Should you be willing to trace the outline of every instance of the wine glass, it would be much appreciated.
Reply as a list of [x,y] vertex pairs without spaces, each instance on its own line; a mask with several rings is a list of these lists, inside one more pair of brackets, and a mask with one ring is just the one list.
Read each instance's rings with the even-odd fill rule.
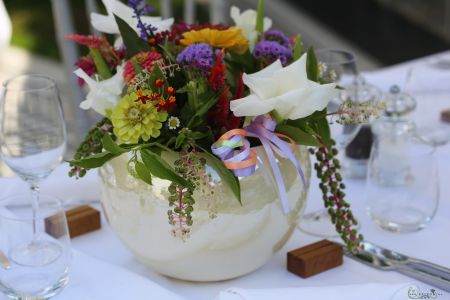
[[[61,201],[55,198],[44,195],[40,196],[39,214],[34,217],[31,207],[31,203],[23,204],[24,200],[29,199],[29,194],[11,196],[0,200],[0,291],[12,299],[31,299],[35,300],[42,299],[47,299],[59,293],[68,282],[68,274],[71,257],[70,242],[65,214]],[[27,256],[22,255],[23,248],[30,245],[35,239],[35,232],[31,231],[32,224],[36,224],[36,232],[39,232],[39,239],[53,245],[49,252],[40,251],[40,258],[36,259],[35,254]],[[53,255],[57,248],[58,256]]]
[[66,148],[66,131],[60,98],[55,81],[43,75],[22,75],[6,81],[3,85],[0,97],[0,155],[4,162],[22,179],[28,183],[31,190],[32,215],[35,220],[32,224],[33,239],[29,243],[13,249],[13,253],[9,253],[18,261],[27,261],[31,264],[39,265],[56,259],[62,254],[59,246],[51,241],[41,238],[37,229],[37,217],[39,213],[39,183],[49,175],[60,163]]
[[[340,88],[350,87],[353,89],[352,85],[357,85],[361,84],[357,69],[355,56],[351,52],[337,49],[320,49],[315,52],[319,65],[320,77],[326,81],[331,82],[335,82]],[[328,106],[328,113],[331,113],[329,117],[331,136],[336,142],[336,146],[340,154],[353,139],[357,134],[361,125],[342,125],[335,122],[335,115],[332,113],[338,111],[344,98],[341,92],[339,96],[332,100]],[[337,236],[335,228],[328,213],[327,209],[326,208],[303,215],[299,224],[299,229],[308,234],[323,237],[333,237]]]

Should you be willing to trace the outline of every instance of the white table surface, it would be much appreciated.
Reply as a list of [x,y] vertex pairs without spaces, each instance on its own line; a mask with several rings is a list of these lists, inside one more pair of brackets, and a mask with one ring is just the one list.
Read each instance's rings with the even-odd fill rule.
[[[318,240],[297,230],[284,248],[275,255],[265,266],[250,274],[233,280],[211,283],[197,283],[181,281],[162,276],[145,267],[136,261],[103,220],[102,229],[73,239],[72,244],[74,248],[94,257],[137,273],[186,298],[195,300],[212,299],[222,290],[232,287],[247,288],[273,288],[351,284],[375,282],[384,283],[399,283],[412,281],[399,273],[379,271],[346,258],[342,266],[304,280],[286,271],[286,252]],[[405,234],[392,233],[380,229],[366,216],[364,203],[365,195],[365,180],[346,180],[347,188],[347,199],[352,205],[352,209],[362,225],[361,231],[368,240],[399,252],[450,267],[450,144],[437,150],[437,158],[439,162],[441,190],[439,208],[435,217],[426,228],[418,232]],[[66,177],[67,165],[62,165],[43,183],[42,191],[59,197],[65,200],[76,198],[88,200],[98,199],[98,183],[95,171],[86,177],[78,181]],[[413,65],[422,64],[424,59],[384,69],[366,76],[368,81],[379,86],[385,90],[393,83],[403,84],[406,72]],[[421,111],[427,112],[430,105],[435,109],[450,108],[450,84],[447,92],[430,95],[421,96],[415,118],[427,117],[419,115]],[[307,207],[308,212],[322,207],[320,191],[317,186],[317,179],[313,176]],[[16,179],[0,179],[0,185],[4,192],[13,192],[20,188],[25,190],[27,187]],[[57,299],[65,300],[64,291]],[[143,299],[150,299],[150,295],[143,295]],[[450,69],[447,73],[450,80]]]

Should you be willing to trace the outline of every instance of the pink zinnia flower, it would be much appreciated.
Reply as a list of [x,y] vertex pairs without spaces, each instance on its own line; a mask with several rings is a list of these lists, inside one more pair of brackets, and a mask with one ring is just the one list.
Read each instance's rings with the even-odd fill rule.
[[126,82],[131,82],[136,75],[136,72],[133,65],[133,61],[136,63],[144,69],[151,72],[156,61],[160,60],[163,56],[161,54],[155,51],[150,52],[141,52],[137,54],[125,63],[123,76]]

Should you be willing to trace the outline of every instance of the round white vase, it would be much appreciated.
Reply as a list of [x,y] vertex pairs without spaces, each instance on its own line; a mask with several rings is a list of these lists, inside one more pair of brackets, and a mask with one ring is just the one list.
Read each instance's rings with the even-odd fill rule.
[[[238,202],[227,185],[223,183],[217,173],[207,165],[207,170],[217,182],[215,196],[217,216],[211,220],[208,208],[208,199],[196,192],[193,216],[193,224],[190,231],[190,236],[185,241],[171,234],[172,228],[168,221],[168,191],[169,181],[154,178],[152,187],[130,175],[127,170],[128,157],[123,155],[105,164],[99,171],[101,179],[101,200],[104,212],[113,230],[139,261],[160,273],[174,278],[192,281],[216,281],[234,278],[256,270],[267,262],[289,239],[296,227],[305,204],[311,173],[311,164],[307,147],[299,146],[296,155],[306,179],[306,186],[304,186],[294,166],[289,160],[278,157],[277,162],[283,175],[289,200],[290,210],[289,214],[284,215],[273,173],[263,148],[260,146],[253,148],[258,155],[257,170],[251,176],[240,178],[242,206]],[[174,158],[163,153],[163,157],[171,164]]]

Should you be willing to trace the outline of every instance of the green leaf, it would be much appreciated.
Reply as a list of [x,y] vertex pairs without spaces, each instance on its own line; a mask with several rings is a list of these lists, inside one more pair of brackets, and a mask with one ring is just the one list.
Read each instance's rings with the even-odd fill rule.
[[302,41],[301,36],[302,35],[298,34],[297,35],[295,38],[295,42],[293,50],[293,57],[294,61],[298,60],[301,56],[302,48]]
[[136,61],[132,60],[131,61],[131,62],[133,66],[135,73],[136,74],[138,74],[143,71],[143,69]]
[[264,31],[264,2],[263,0],[259,0],[257,9],[257,13],[256,30],[258,32],[262,35]]
[[102,166],[103,165],[108,161],[118,156],[118,154],[112,153],[108,151],[98,153],[82,159],[69,161],[70,165],[81,167],[87,169],[97,168]]
[[181,94],[183,93],[187,93],[189,91],[189,87],[188,84],[186,84],[182,87],[177,89],[176,92],[177,93]]
[[191,133],[190,131],[189,138],[190,138],[194,140],[198,140],[204,138],[208,136],[208,133],[206,132],[192,131]]
[[[293,120],[288,120],[287,125],[293,126],[310,135],[316,138],[317,141],[319,144],[319,146],[324,145],[328,146],[331,145],[331,134],[327,118],[326,120],[327,109],[325,108],[324,110],[315,112],[311,115],[307,117],[301,119]],[[319,141],[317,137],[321,137]]]
[[190,183],[176,173],[172,167],[159,156],[147,149],[140,150],[142,160],[145,166],[154,176],[171,181],[175,183],[184,187],[190,187],[191,185]]
[[114,15],[117,24],[124,44],[126,48],[126,58],[130,58],[135,55],[142,51],[149,51],[150,49],[149,45],[145,41],[140,38],[133,28],[132,28],[123,20],[119,16]]
[[308,79],[313,81],[317,82],[319,78],[318,69],[318,63],[317,58],[315,54],[314,49],[311,47],[308,51],[307,60],[306,64],[307,72]]
[[150,171],[148,170],[144,164],[138,161],[135,161],[135,170],[140,179],[146,183],[150,185],[152,185],[152,179]]
[[90,48],[89,47],[90,52],[89,50],[91,56],[93,60],[97,71],[103,80],[110,78],[112,75],[110,70],[108,66],[103,57],[98,49]]
[[214,155],[207,151],[203,148],[199,146],[198,147],[202,150],[203,150],[205,155],[209,160],[212,166],[224,181],[231,189],[236,198],[241,205],[242,205],[241,198],[240,185],[239,181],[230,170],[226,168],[222,161],[220,160]]
[[209,112],[212,107],[218,102],[219,98],[219,96],[215,93],[211,93],[207,100],[203,101],[202,100],[202,105],[198,108],[187,125],[188,128],[195,128],[195,127],[200,125],[201,123],[202,117],[208,112]]
[[288,136],[294,140],[298,145],[316,146],[320,146],[320,143],[316,140],[314,136],[307,132],[303,131],[297,127],[289,125],[280,125],[276,127],[276,132],[284,134]]
[[177,149],[182,146],[186,138],[187,137],[183,134],[179,134],[176,139],[175,145],[175,149]]
[[[256,72],[256,61],[253,56],[251,52],[248,50],[242,55],[231,52],[225,57],[228,75],[233,74],[238,74],[242,72],[248,74]],[[232,80],[233,82],[236,80]]]
[[311,125],[319,136],[320,136],[323,143],[327,146],[331,146],[332,142],[330,129],[328,121],[326,118],[321,118],[319,119],[315,119],[315,121]]
[[113,153],[114,154],[120,154],[128,152],[129,150],[121,147],[115,142],[114,142],[109,134],[105,134],[102,139],[103,148],[109,152]]

